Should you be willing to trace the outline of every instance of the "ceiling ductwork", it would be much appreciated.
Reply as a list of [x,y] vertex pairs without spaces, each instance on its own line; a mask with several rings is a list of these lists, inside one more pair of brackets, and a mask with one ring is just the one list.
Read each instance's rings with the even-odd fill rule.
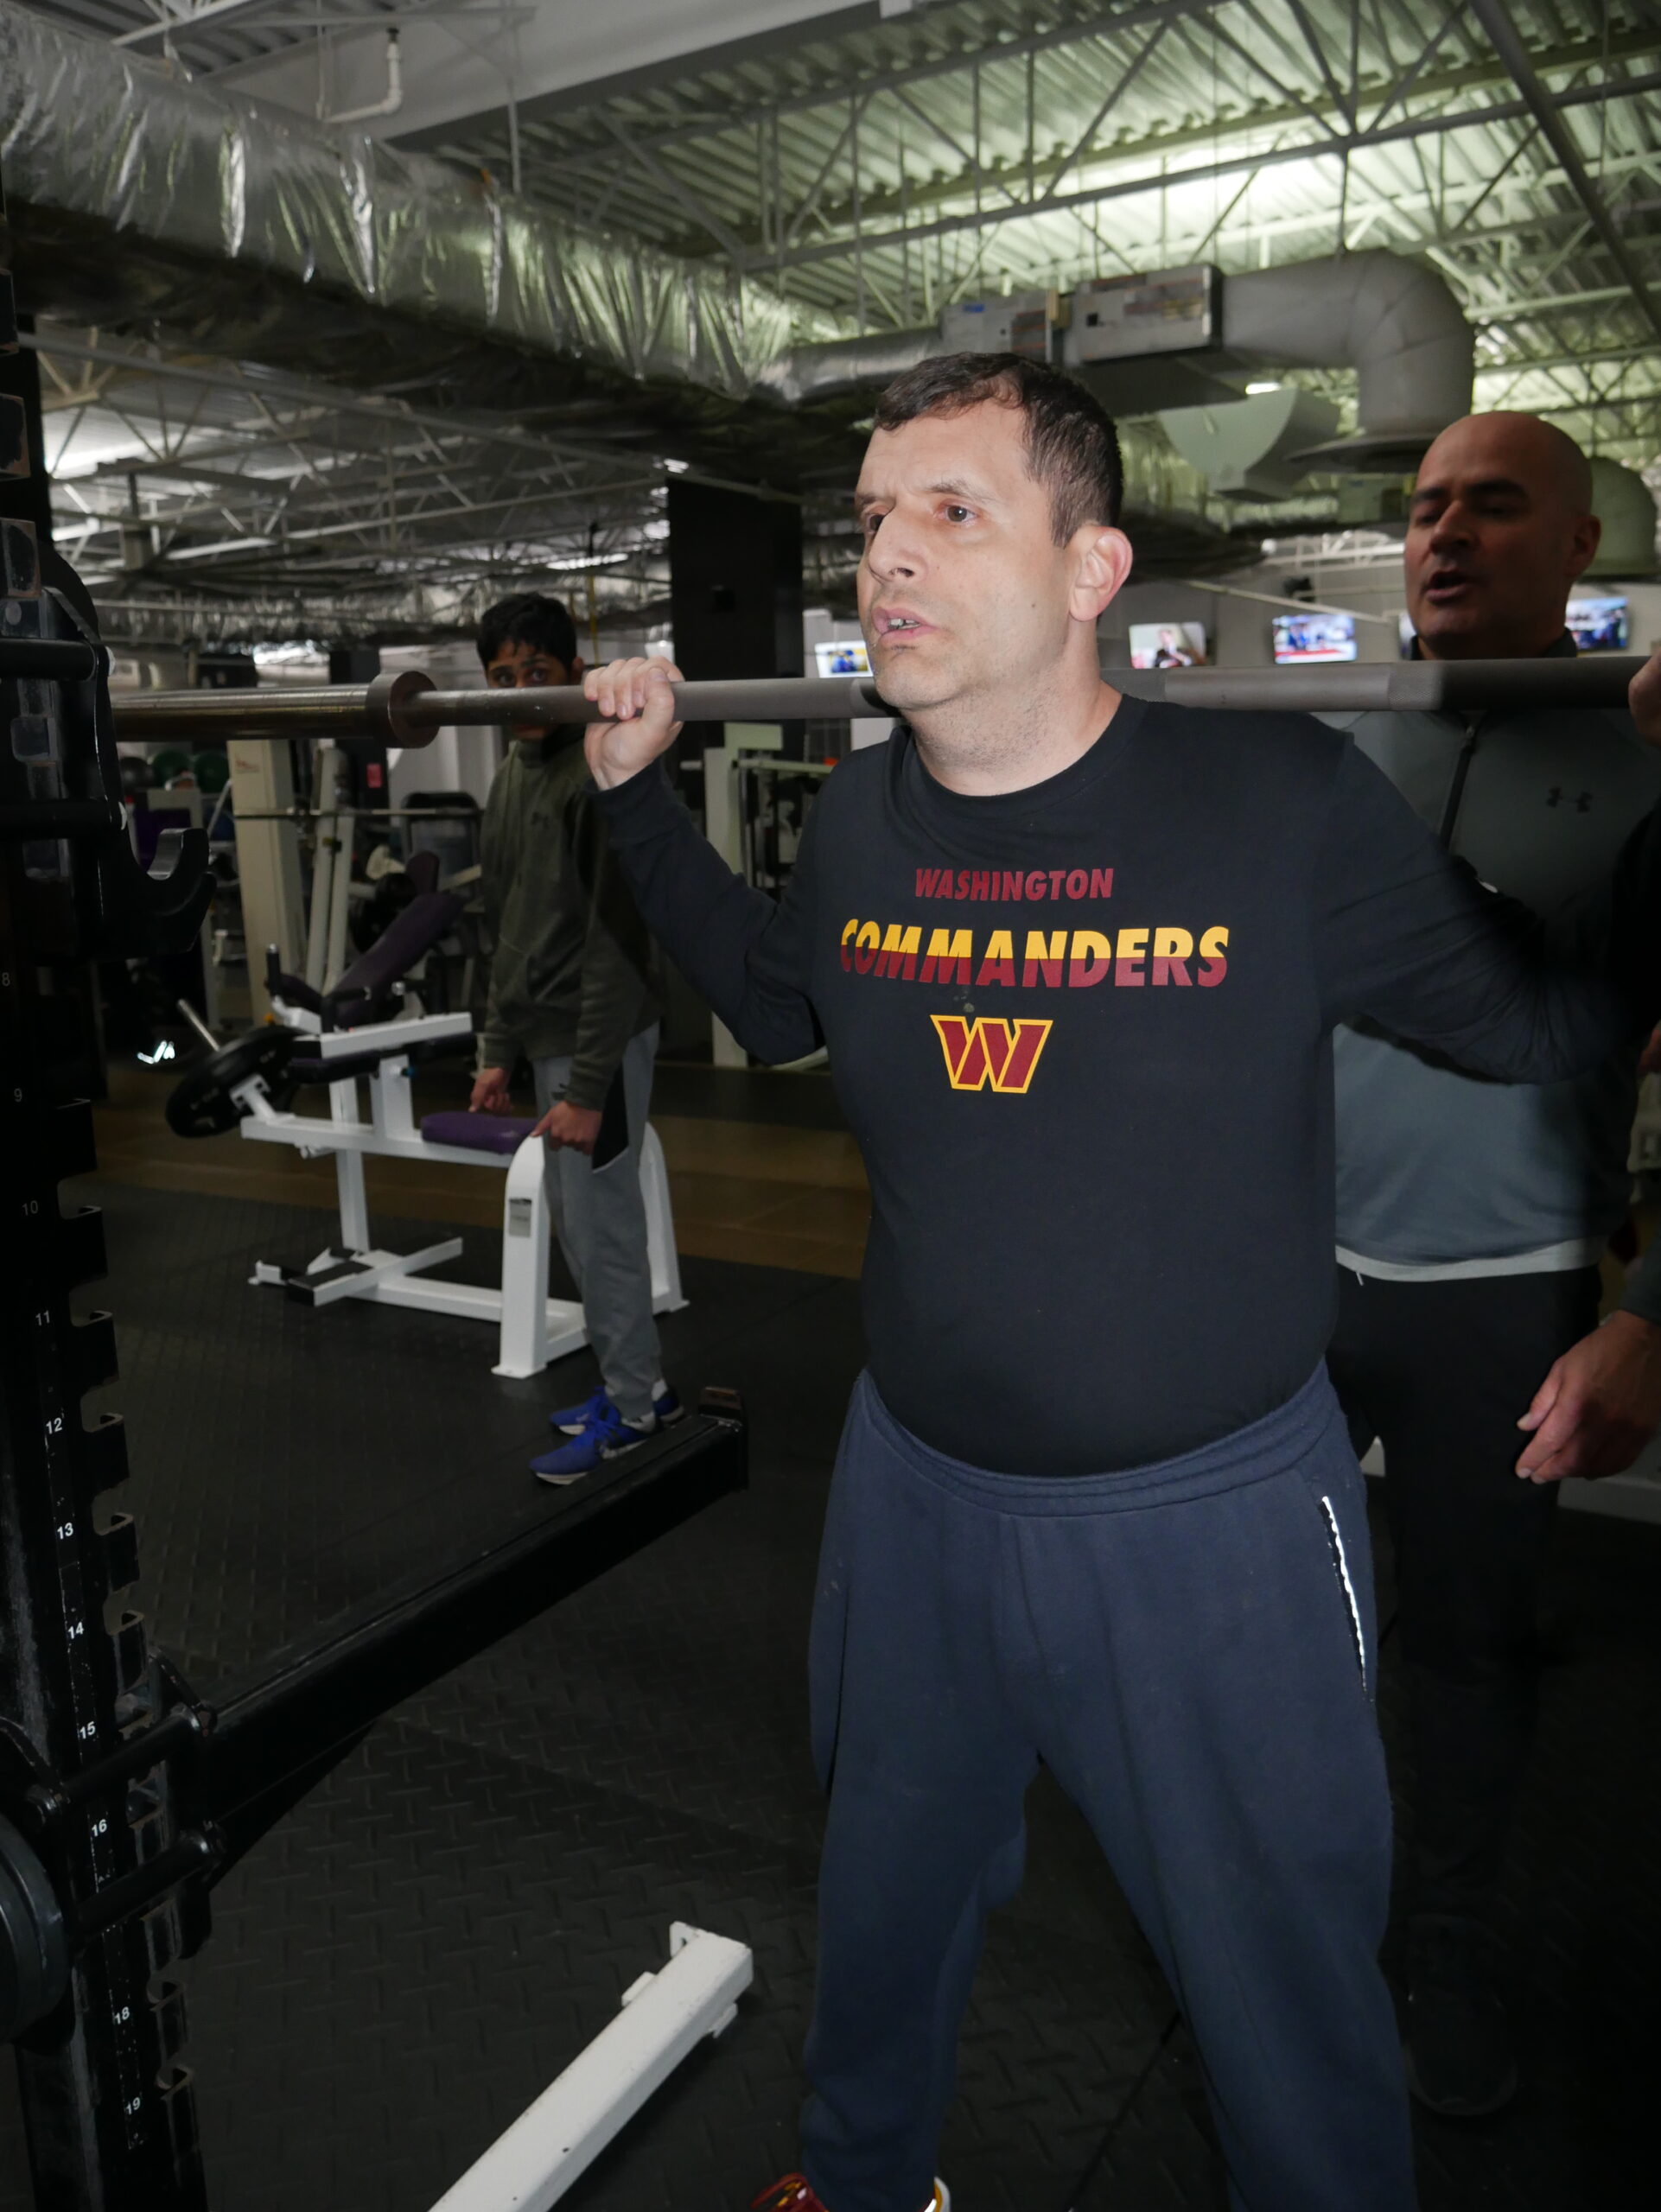
[[1654,576],[1658,569],[1657,505],[1648,486],[1637,473],[1601,455],[1592,461],[1593,509],[1603,526],[1598,551],[1585,574],[1586,581],[1603,579],[1633,581]]
[[0,0],[0,149],[12,203],[20,287],[40,310],[112,327],[134,319],[210,327],[213,351],[353,381],[445,375],[452,395],[475,404],[552,398],[624,378],[741,403],[803,322],[777,294],[718,264],[689,261],[578,227],[423,155],[256,107]]
[[[1390,474],[1410,472],[1437,431],[1470,410],[1473,385],[1473,335],[1448,287],[1435,271],[1390,251],[1374,251],[1230,276],[1207,265],[1093,282],[1068,296],[1037,291],[953,306],[935,329],[905,333],[880,342],[800,346],[762,374],[763,385],[796,404],[873,381],[939,353],[1009,350],[1057,362],[1079,376],[1115,414],[1206,414],[1215,427],[1185,423],[1174,441],[1193,460],[1192,446],[1215,447],[1219,488],[1278,497],[1310,469]],[[1255,367],[1350,367],[1357,373],[1359,431],[1347,440],[1335,437],[1336,416],[1321,403],[1263,410],[1239,398],[1238,372]],[[1232,408],[1248,410],[1223,424]]]
[[1356,372],[1358,432],[1348,440],[1327,439],[1304,450],[1305,463],[1327,470],[1391,474],[1410,474],[1437,433],[1471,410],[1474,336],[1448,284],[1433,270],[1391,252],[1378,250],[1229,276],[1223,281],[1222,341],[1225,350],[1242,365],[1347,367]]
[[1283,386],[1222,404],[1162,410],[1158,419],[1177,452],[1205,474],[1211,492],[1227,499],[1281,499],[1294,493],[1308,465],[1300,457],[1306,448],[1334,435],[1340,414],[1335,404],[1295,385]]
[[[1009,348],[1068,366],[1117,415],[1149,416],[1187,404],[1207,411],[1212,489],[1276,497],[1311,466],[1352,471],[1410,465],[1430,435],[1469,405],[1472,336],[1441,278],[1401,257],[1378,251],[1227,277],[1208,264],[953,306],[935,329],[849,337],[717,259],[684,259],[578,226],[434,158],[248,103],[0,0],[0,148],[12,197],[15,268],[31,302],[47,317],[98,327],[107,346],[126,332],[155,333],[245,364],[512,419],[523,432],[666,449],[705,468],[782,485],[843,478],[854,454],[850,404],[917,360],[945,351]],[[1194,442],[1128,438],[1136,510],[1198,560],[1225,543],[1206,519]],[[1327,404],[1304,394],[1225,422],[1251,366],[1349,365],[1359,378],[1360,434],[1340,445]]]

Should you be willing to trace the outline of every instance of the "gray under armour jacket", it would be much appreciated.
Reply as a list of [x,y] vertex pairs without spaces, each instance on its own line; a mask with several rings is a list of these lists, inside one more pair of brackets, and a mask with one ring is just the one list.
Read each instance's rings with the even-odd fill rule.
[[[1415,1281],[1545,1271],[1594,1263],[1626,1211],[1630,1186],[1627,1162],[1641,1039],[1594,1076],[1545,1085],[1510,1085],[1469,1075],[1378,1032],[1344,1027],[1335,1035],[1338,1258],[1363,1274]],[[1550,917],[1605,880],[1619,847],[1661,794],[1661,759],[1620,711],[1546,710],[1464,716],[1387,712],[1321,717],[1348,732],[1451,849],[1487,883]],[[1661,1323],[1661,1266],[1653,1252],[1622,1302],[1647,1319]]]

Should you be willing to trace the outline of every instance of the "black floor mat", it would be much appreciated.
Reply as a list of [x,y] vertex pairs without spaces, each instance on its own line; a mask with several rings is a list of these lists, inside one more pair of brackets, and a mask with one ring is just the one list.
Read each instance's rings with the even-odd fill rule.
[[[805,1751],[804,1656],[818,1529],[843,1402],[861,1353],[855,1285],[696,1260],[684,1264],[690,1306],[664,1325],[669,1370],[685,1394],[713,1381],[742,1389],[753,1418],[753,1484],[398,1711],[216,1891],[214,1936],[188,1972],[191,2044],[213,2212],[421,2212],[612,2015],[623,1987],[663,1958],[672,1919],[743,1938],[756,1951],[757,1986],[727,2036],[691,2061],[566,2201],[582,2212],[729,2212],[794,2161],[799,2048],[811,1989],[813,1874],[821,1810]],[[280,1207],[104,1186],[123,1377],[104,1397],[128,1415],[148,1618],[205,1694],[344,1605],[464,1543],[519,1504],[549,1408],[589,1387],[585,1357],[521,1384],[493,1379],[490,1332],[477,1325],[351,1303],[318,1313],[247,1284],[254,1258],[299,1255],[321,1238],[317,1217]],[[1505,1898],[1529,2084],[1515,2110],[1474,2128],[1421,2129],[1427,2212],[1492,2206],[1594,2212],[1650,2201],[1661,1965],[1661,1787],[1653,1751],[1661,1714],[1661,1538],[1578,1516],[1561,1526],[1542,1737]],[[960,2212],[1064,2212],[1069,2184],[1111,2125],[1109,2153],[1078,2212],[1165,2212],[1223,2202],[1193,2058],[1158,1972],[1075,1813],[1047,1785],[1034,1792],[1029,1879],[1018,1904],[995,1922],[969,2023],[943,2159]],[[29,2202],[10,2080],[0,2125],[0,2207]],[[470,1231],[461,1273],[490,1274],[493,1240]],[[385,1242],[430,1241],[430,1225],[386,1223]],[[1385,1723],[1396,1702],[1385,1644]]]

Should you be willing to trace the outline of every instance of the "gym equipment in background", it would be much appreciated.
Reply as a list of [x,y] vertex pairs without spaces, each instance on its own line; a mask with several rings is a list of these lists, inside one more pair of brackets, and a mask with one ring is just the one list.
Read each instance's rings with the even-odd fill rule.
[[[304,1156],[335,1158],[341,1250],[328,1248],[299,1267],[258,1262],[250,1281],[316,1307],[353,1298],[489,1322],[498,1328],[497,1376],[525,1378],[587,1343],[581,1304],[547,1296],[550,1230],[544,1147],[532,1119],[451,1111],[412,1117],[411,1065],[468,1049],[474,1033],[468,1014],[404,1014],[396,997],[401,979],[447,931],[463,902],[451,893],[420,893],[329,993],[321,995],[270,961],[266,984],[281,1026],[265,1026],[222,1045],[184,1001],[179,1010],[208,1047],[208,1056],[187,1068],[168,1101],[169,1124],[181,1136],[218,1135],[239,1124],[245,1139],[290,1145]],[[367,1155],[506,1170],[500,1287],[449,1281],[428,1273],[461,1254],[459,1236],[401,1255],[377,1248],[370,1232],[364,1166]],[[647,1126],[639,1169],[646,1215],[654,1313],[684,1307],[666,1170],[658,1134]],[[594,1165],[602,1169],[625,1149],[627,1136],[619,1077],[603,1117]],[[297,1115],[290,1109],[294,1090],[306,1083],[328,1085],[329,1118]],[[360,1114],[359,1081],[368,1083],[369,1116]]]

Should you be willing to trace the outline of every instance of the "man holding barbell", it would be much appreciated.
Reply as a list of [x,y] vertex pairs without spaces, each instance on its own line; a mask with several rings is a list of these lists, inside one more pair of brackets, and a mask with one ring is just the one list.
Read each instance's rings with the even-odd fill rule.
[[[1597,956],[1480,887],[1346,739],[1301,715],[1211,715],[1123,699],[1099,679],[1095,624],[1130,569],[1113,425],[1068,378],[1010,354],[928,360],[882,394],[859,485],[861,615],[881,693],[905,719],[889,742],[841,764],[817,804],[781,904],[746,887],[702,839],[655,764],[675,737],[670,668],[634,660],[589,673],[589,757],[613,844],[650,924],[743,1044],[777,1062],[827,1043],[839,1098],[866,1159],[874,1206],[863,1288],[870,1365],[854,1392],[829,1510],[811,1643],[814,1748],[830,1789],[804,2165],[757,2200],[782,2212],[913,2212],[946,2202],[934,2155],[986,1914],[1021,1882],[1024,1795],[1041,1758],[1089,1818],[1175,1991],[1198,2045],[1237,2206],[1279,2212],[1403,2212],[1415,2200],[1401,2051],[1378,1955],[1387,1906],[1391,1813],[1371,1700],[1377,1662],[1363,1485],[1322,1361],[1333,1312],[1332,1027],[1364,1013],[1505,1080],[1556,1078],[1599,1064],[1657,999],[1661,824],[1648,822],[1614,868]],[[1661,741],[1661,683],[1643,705]]]
[[[1598,1261],[1629,1206],[1628,1158],[1641,1029],[1601,1068],[1550,1084],[1498,1085],[1366,1023],[1336,1032],[1339,1315],[1328,1364],[1359,1448],[1382,1436],[1410,1727],[1413,1822],[1402,1965],[1410,2082],[1421,2100],[1444,2115],[1474,2116],[1499,2108],[1515,2090],[1518,2066],[1494,1961],[1493,1908],[1509,1816],[1532,1732],[1537,1589],[1562,1478],[1612,1474],[1630,1465],[1661,1418],[1661,1252],[1654,1249],[1601,1329]],[[1556,914],[1600,890],[1623,840],[1661,795],[1661,757],[1614,711],[1329,715],[1396,785],[1443,846],[1538,914]],[[1570,438],[1539,417],[1502,412],[1463,419],[1437,438],[1420,467],[1404,546],[1406,595],[1421,656],[1442,659],[1572,656],[1564,603],[1600,543],[1588,462]]]

